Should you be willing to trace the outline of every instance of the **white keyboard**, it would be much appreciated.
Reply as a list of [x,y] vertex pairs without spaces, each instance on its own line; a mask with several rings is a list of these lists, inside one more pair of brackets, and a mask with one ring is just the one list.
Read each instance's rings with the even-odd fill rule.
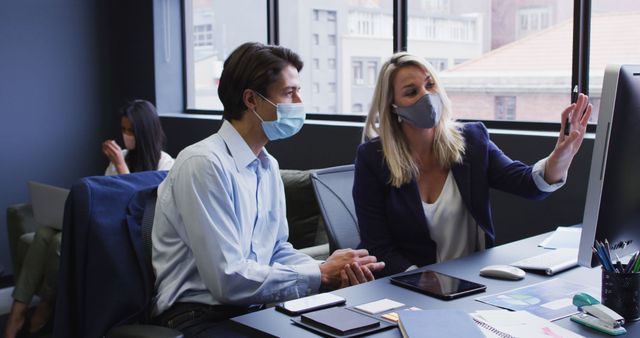
[[542,270],[548,275],[552,275],[558,272],[574,267],[578,265],[578,249],[555,249],[545,253],[520,260],[510,264],[510,265],[529,270]]

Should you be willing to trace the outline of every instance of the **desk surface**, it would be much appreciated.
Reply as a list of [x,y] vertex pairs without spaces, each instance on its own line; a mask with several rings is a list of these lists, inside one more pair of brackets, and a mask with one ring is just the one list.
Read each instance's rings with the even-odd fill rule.
[[[494,294],[537,283],[554,278],[559,278],[586,285],[590,285],[600,289],[601,282],[600,275],[600,268],[588,268],[578,267],[549,277],[528,272],[525,278],[520,281],[505,281],[486,278],[478,275],[478,271],[486,265],[499,264],[506,264],[544,252],[546,251],[536,245],[550,234],[543,234],[490,249],[462,258],[422,268],[420,270],[430,269],[487,285],[486,292],[465,297],[450,301],[444,301],[392,285],[387,277],[382,279],[360,285],[338,290],[331,292],[347,299],[347,306],[353,306],[385,298],[391,299],[424,309],[461,309],[469,312],[498,308],[473,300],[477,297]],[[317,337],[313,333],[292,324],[289,316],[270,308],[264,310],[233,318],[232,321],[279,337]],[[587,337],[612,337],[587,328],[565,318],[554,322],[554,323]],[[634,323],[629,323],[624,326],[628,332],[626,337],[633,337],[640,336],[640,324]],[[400,331],[395,328],[375,334],[376,337],[401,337]]]

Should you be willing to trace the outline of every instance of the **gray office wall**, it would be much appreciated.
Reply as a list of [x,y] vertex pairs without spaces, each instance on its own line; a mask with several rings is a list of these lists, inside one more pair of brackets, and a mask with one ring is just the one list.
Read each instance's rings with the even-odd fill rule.
[[[497,245],[555,229],[559,225],[569,225],[581,222],[586,193],[593,141],[588,139],[583,142],[582,148],[573,161],[568,181],[564,187],[543,201],[531,201],[499,191],[492,191],[492,207],[497,236]],[[361,128],[353,127],[316,125],[306,124],[300,132],[292,138],[269,143],[266,149],[278,159],[281,169],[313,169],[353,163],[356,149],[361,137]],[[171,117],[162,117],[163,126],[170,142],[169,153],[176,155],[184,147],[208,136],[219,128],[221,121],[214,120]],[[509,157],[531,164],[548,155],[556,144],[556,138],[541,136],[529,136],[494,133],[490,137]]]
[[[106,161],[100,151],[100,142],[107,136],[103,130],[109,108],[104,97],[105,77],[102,57],[104,36],[102,10],[97,0],[62,0],[53,2],[29,0],[15,1],[1,1],[0,6],[0,117],[0,152],[2,156],[0,168],[0,206],[5,210],[11,204],[28,201],[27,181],[32,180],[67,187],[79,177],[99,173],[105,169]],[[0,261],[5,273],[11,273],[6,224],[4,212],[0,220]]]

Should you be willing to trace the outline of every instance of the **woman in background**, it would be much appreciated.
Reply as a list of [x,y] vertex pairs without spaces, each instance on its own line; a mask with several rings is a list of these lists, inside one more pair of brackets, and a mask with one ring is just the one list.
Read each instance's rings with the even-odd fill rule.
[[121,127],[124,144],[126,149],[122,150],[120,146],[113,140],[105,140],[102,145],[102,151],[111,162],[105,172],[106,175],[126,174],[132,172],[155,170],[169,170],[173,164],[174,159],[162,150],[166,139],[161,126],[160,120],[152,103],[145,100],[134,100],[122,109],[121,120]]
[[[59,264],[61,232],[50,227],[42,226],[36,231],[33,241],[28,249],[12,295],[14,299],[6,325],[5,332],[5,338],[15,338],[20,331],[21,336],[36,335],[49,329],[46,324],[50,323],[57,289],[57,280]],[[127,174],[133,172],[156,170],[169,170],[174,163],[174,159],[162,150],[165,142],[165,137],[155,107],[150,102],[143,100],[134,100],[121,109],[121,125],[123,141],[126,149],[122,150],[114,140],[107,140],[102,143],[102,151],[111,162],[105,171],[105,175]],[[35,293],[39,295],[40,301],[30,319],[29,324],[25,325],[28,307]]]

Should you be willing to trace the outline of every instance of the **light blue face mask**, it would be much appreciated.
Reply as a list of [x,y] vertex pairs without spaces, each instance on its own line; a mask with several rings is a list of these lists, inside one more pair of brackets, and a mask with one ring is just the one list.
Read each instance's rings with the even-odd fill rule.
[[264,121],[257,113],[254,108],[253,111],[262,122],[262,127],[265,134],[270,141],[287,138],[296,134],[302,127],[304,123],[306,115],[303,103],[281,103],[275,104],[257,92],[256,93],[265,100],[276,107],[277,119],[273,121]]
[[404,107],[393,105],[396,114],[403,119],[406,120],[415,127],[426,129],[433,128],[437,123],[441,114],[442,106],[442,102],[439,93],[427,93],[410,106]]

